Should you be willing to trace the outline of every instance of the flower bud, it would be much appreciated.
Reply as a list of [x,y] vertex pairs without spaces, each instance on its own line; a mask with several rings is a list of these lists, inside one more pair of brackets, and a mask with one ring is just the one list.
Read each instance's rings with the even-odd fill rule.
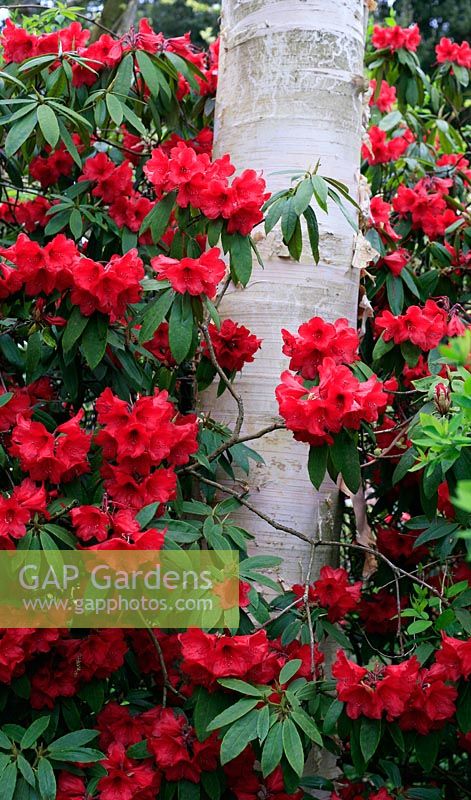
[[450,391],[449,387],[442,383],[438,383],[435,387],[434,392],[434,403],[437,410],[442,416],[446,415],[449,411],[451,404],[451,398]]

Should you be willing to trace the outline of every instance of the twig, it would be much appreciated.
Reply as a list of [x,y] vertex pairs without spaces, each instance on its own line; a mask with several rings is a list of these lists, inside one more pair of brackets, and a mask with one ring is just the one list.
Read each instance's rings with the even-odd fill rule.
[[238,438],[244,419],[244,406],[241,396],[237,394],[231,382],[227,377],[217,360],[207,325],[203,323],[200,327],[208,349],[211,361],[217,373],[227,388],[237,404],[238,410],[238,414],[235,426],[232,434],[226,445],[232,446]]

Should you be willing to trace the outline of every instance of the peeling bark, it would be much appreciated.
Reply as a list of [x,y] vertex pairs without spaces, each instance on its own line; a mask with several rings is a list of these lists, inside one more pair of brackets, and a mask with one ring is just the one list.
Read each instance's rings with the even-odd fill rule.
[[[320,159],[319,173],[341,180],[358,196],[361,133],[364,41],[366,11],[363,0],[224,0],[222,10],[221,59],[216,108],[215,143],[217,156],[227,151],[238,168],[262,169],[271,192],[286,187],[289,176],[272,174],[278,170],[312,168]],[[332,320],[343,316],[356,323],[359,270],[354,264],[355,235],[337,208],[331,208],[327,217],[319,210],[321,262],[316,266],[307,247],[299,264],[290,258],[277,228],[266,240],[260,233],[257,237],[265,268],[255,264],[252,279],[247,289],[229,288],[220,305],[221,316],[235,319],[263,338],[263,345],[253,364],[247,365],[235,384],[243,397],[245,409],[244,434],[256,432],[278,417],[274,391],[282,371],[287,368],[287,358],[282,355],[281,327],[295,332],[301,323],[316,315]],[[268,515],[311,536],[328,538],[335,524],[338,491],[331,481],[326,481],[318,492],[312,487],[307,472],[307,446],[294,441],[290,432],[277,430],[255,443],[266,462],[251,469],[251,502]],[[254,549],[283,556],[282,576],[287,583],[301,579],[309,559],[309,545],[273,529],[246,509],[238,512],[238,522],[256,535]],[[234,420],[234,403],[228,392],[218,400],[210,388],[202,397],[204,408],[229,425]],[[320,548],[324,564],[329,559],[328,548]]]

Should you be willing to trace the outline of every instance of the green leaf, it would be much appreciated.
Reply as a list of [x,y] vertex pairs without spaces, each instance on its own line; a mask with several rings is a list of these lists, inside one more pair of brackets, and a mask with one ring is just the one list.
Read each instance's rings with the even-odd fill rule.
[[81,730],[68,733],[52,742],[48,747],[48,748],[51,753],[55,751],[80,747],[90,742],[97,737],[98,734],[96,730],[92,729],[81,729]]
[[327,212],[328,186],[326,182],[321,176],[317,175],[313,175],[311,178],[311,183],[316,200],[318,204],[323,211]]
[[337,193],[330,188],[328,192],[329,197],[333,200],[349,224],[357,234],[358,230],[358,224],[357,220],[351,214],[349,210],[344,204]]
[[[2,800],[12,800],[15,790],[18,775],[16,763],[11,763],[5,767],[1,775],[0,782],[1,780],[1,796]],[[54,800],[54,798],[50,799]]]
[[64,353],[67,353],[73,346],[83,332],[89,321],[89,318],[82,315],[79,308],[75,306],[72,311],[64,331],[62,338],[62,348]]
[[268,705],[264,705],[260,710],[259,713],[257,725],[257,737],[261,744],[265,740],[268,734],[270,725],[270,710]]
[[382,334],[375,344],[372,355],[373,361],[379,360],[388,352],[394,347],[394,340],[385,341]]
[[200,785],[188,780],[179,780],[177,785],[178,787],[178,800],[199,800],[201,792],[201,788]]
[[299,216],[296,211],[294,203],[294,197],[289,197],[286,202],[283,209],[281,221],[281,226],[283,238],[286,244],[287,244],[294,234],[295,229]]
[[328,708],[324,718],[323,727],[324,733],[329,735],[332,734],[335,730],[337,722],[343,710],[343,704],[340,700],[335,699]]
[[196,693],[196,702],[193,714],[193,722],[198,739],[202,742],[206,740],[210,734],[207,726],[214,718],[231,704],[231,699],[230,695],[220,692],[209,692],[200,686]]
[[0,730],[0,749],[9,750],[12,748],[12,743],[8,736]]
[[39,792],[42,800],[55,800],[56,796],[56,781],[53,769],[49,761],[42,757],[39,761],[37,771]]
[[106,318],[101,315],[95,313],[89,320],[82,337],[81,346],[81,350],[90,369],[95,369],[102,360],[105,354],[107,342],[108,326],[108,322]]
[[230,266],[231,272],[234,282],[239,283],[245,287],[250,279],[252,272],[252,252],[249,237],[237,233],[232,236],[230,244]]
[[81,239],[83,232],[83,223],[82,216],[80,212],[76,207],[71,212],[69,219],[69,227],[75,239],[76,240]]
[[308,465],[308,471],[311,482],[315,488],[319,490],[325,475],[328,455],[328,445],[325,444],[321,446],[312,446],[309,448]]
[[221,744],[220,757],[221,764],[224,765],[238,756],[252,740],[256,739],[257,733],[258,711],[254,709],[237,721],[229,728],[224,737]]
[[430,620],[418,620],[408,625],[407,632],[411,635],[415,635],[423,632],[432,626],[433,622]]
[[464,733],[468,733],[471,729],[471,684],[468,682],[465,686],[464,690],[460,692],[459,698],[458,698],[456,715],[460,730]]
[[313,184],[310,177],[298,183],[293,202],[294,209],[299,217],[309,205],[313,194]]
[[25,759],[23,755],[19,754],[17,756],[17,762],[18,768],[22,775],[29,785],[35,787],[36,783],[36,779],[32,768],[29,762]]
[[401,278],[389,273],[386,279],[386,285],[388,301],[393,314],[397,315],[401,314],[404,304],[404,287]]
[[293,720],[304,732],[310,739],[320,746],[323,745],[322,737],[313,719],[301,708],[292,712],[291,716]]
[[270,206],[266,214],[265,221],[265,232],[268,234],[272,230],[279,220],[282,214],[284,206],[285,200],[284,196]]
[[314,211],[309,205],[303,212],[307,225],[309,239],[312,253],[316,264],[318,264],[320,259],[319,248],[319,230],[316,216]]
[[229,724],[234,722],[247,714],[260,702],[260,698],[257,697],[252,699],[241,699],[219,714],[207,725],[207,730],[215,730]]
[[263,777],[269,776],[279,764],[281,760],[283,751],[283,745],[282,724],[277,721],[270,729],[265,741],[263,748],[261,761],[262,773]]
[[193,315],[190,297],[186,293],[185,295],[177,294],[173,303],[170,314],[169,327],[169,341],[170,349],[174,358],[177,363],[181,363],[188,354],[192,343],[194,326]]
[[40,331],[37,331],[29,336],[26,352],[26,378],[27,382],[31,382],[41,361],[41,338]]
[[154,206],[144,219],[138,232],[142,234],[150,227],[152,238],[155,244],[159,242],[167,227],[171,213],[175,203],[176,192],[171,192],[158,202]]
[[291,238],[287,244],[289,252],[291,256],[294,260],[299,261],[301,257],[302,251],[302,232],[301,228],[300,219],[298,218],[295,225],[294,232]]
[[138,759],[142,759],[149,758],[150,754],[147,747],[147,740],[143,740],[134,744],[127,748],[126,755],[131,758]]
[[35,128],[37,123],[37,114],[35,110],[14,124],[8,133],[5,142],[5,153],[8,158],[12,157],[29,137]]
[[361,719],[360,736],[360,748],[366,763],[372,758],[378,747],[381,737],[381,720],[370,719],[365,717]]
[[335,467],[342,474],[345,484],[353,493],[357,492],[361,484],[361,475],[359,455],[355,439],[351,437],[347,431],[342,431],[334,437],[334,442],[330,449],[332,459]]
[[147,86],[154,97],[158,95],[166,82],[159,69],[153,62],[147,53],[139,49],[136,53],[137,60],[139,67],[141,73]]
[[304,755],[303,748],[300,736],[296,727],[291,719],[288,718],[283,721],[282,728],[282,736],[283,750],[289,763],[297,775],[301,777],[304,767]]
[[301,659],[294,659],[285,663],[280,672],[278,680],[280,684],[286,684],[298,671],[302,664]]
[[40,129],[47,143],[53,148],[54,148],[59,140],[60,133],[58,121],[54,111],[47,104],[40,104],[37,109],[37,117]]
[[430,772],[434,765],[438,754],[441,738],[441,731],[437,731],[425,736],[417,736],[415,744],[415,752],[419,763],[426,773]]
[[101,760],[104,758],[104,754],[99,750],[91,748],[83,747],[82,748],[72,749],[55,750],[49,754],[49,759],[55,761],[63,761],[87,763],[93,763]]
[[242,694],[260,698],[265,694],[264,690],[250,684],[242,680],[236,679],[219,679],[219,683],[225,688],[227,688]]
[[50,722],[50,714],[39,718],[32,722],[25,732],[21,740],[20,745],[23,749],[27,749],[37,742],[40,737],[47,728]]
[[139,343],[145,343],[151,340],[155,332],[164,319],[172,303],[175,296],[173,289],[167,289],[153,302],[149,304],[142,318],[141,328],[139,332]]
[[121,125],[123,118],[123,110],[121,101],[114,95],[110,93],[106,93],[106,105],[110,116],[113,121],[117,126]]

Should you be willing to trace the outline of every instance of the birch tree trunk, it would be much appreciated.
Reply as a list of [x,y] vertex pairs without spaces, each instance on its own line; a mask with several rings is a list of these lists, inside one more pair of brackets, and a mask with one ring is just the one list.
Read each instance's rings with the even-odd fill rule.
[[[261,169],[272,193],[287,186],[290,176],[272,174],[280,170],[300,171],[320,162],[319,173],[344,181],[357,196],[360,158],[364,41],[366,10],[363,0],[222,0],[221,57],[216,109],[215,143],[216,155],[228,152],[238,168]],[[255,265],[251,281],[247,289],[229,288],[220,306],[221,313],[247,326],[264,341],[254,363],[246,366],[235,384],[246,406],[243,433],[254,433],[278,418],[274,390],[289,360],[282,353],[281,327],[295,332],[300,324],[317,314],[329,320],[347,316],[354,324],[356,317],[359,270],[352,267],[356,234],[335,207],[330,209],[328,216],[319,211],[321,260],[317,267],[307,246],[299,264],[290,258],[278,231],[259,243],[265,268]],[[266,464],[253,466],[250,477],[251,502],[267,515],[310,536],[321,535],[327,539],[334,523],[337,502],[335,486],[327,480],[318,493],[311,485],[307,472],[308,446],[295,442],[290,431],[277,431],[254,443]],[[310,547],[292,536],[276,531],[249,511],[241,509],[238,522],[256,536],[254,549],[283,556],[282,576],[289,584],[305,576]],[[234,418],[234,402],[227,391],[219,400],[208,390],[201,399],[205,409],[229,425]],[[326,548],[319,548],[320,559],[326,561]]]

